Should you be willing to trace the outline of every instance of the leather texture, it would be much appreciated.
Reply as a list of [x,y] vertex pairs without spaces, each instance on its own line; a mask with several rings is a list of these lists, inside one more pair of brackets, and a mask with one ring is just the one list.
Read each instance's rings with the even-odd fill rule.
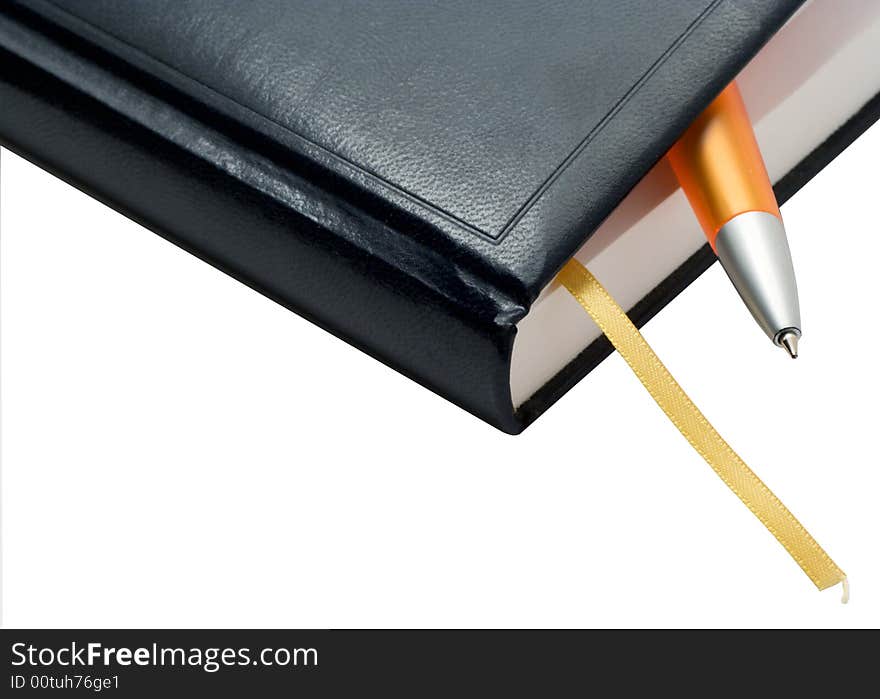
[[[508,432],[518,432],[547,405],[534,402],[515,415],[509,397],[509,359],[517,322],[565,262],[701,111],[800,5],[800,0],[629,0],[541,2],[446,2],[230,0],[11,0],[0,5],[1,95],[0,138],[8,145],[163,235]],[[683,272],[660,292],[665,301],[693,276]],[[706,260],[690,265],[696,275]]]
[[625,1],[599,3],[581,2],[473,2],[466,0],[427,3],[342,0],[327,2],[180,0],[141,2],[52,0],[57,20],[88,34],[132,63],[160,68],[175,81],[189,80],[212,91],[220,108],[250,110],[245,118],[259,128],[261,120],[284,129],[294,146],[312,144],[477,234],[497,240],[585,138],[663,56],[669,47],[716,3],[709,0],[684,0],[672,3]]

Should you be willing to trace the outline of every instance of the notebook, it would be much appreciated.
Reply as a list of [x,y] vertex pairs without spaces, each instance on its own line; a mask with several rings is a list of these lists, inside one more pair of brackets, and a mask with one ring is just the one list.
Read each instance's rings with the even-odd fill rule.
[[293,2],[262,0],[229,5],[206,0],[115,2],[108,0],[10,0],[0,6],[0,142],[505,432],[519,433],[609,353],[611,346],[554,279],[572,256],[589,267],[642,325],[711,264],[714,258],[663,161],[664,154],[697,114],[733,79],[738,79],[780,201],[787,199],[880,116],[880,5],[874,1],[710,0],[523,3]]

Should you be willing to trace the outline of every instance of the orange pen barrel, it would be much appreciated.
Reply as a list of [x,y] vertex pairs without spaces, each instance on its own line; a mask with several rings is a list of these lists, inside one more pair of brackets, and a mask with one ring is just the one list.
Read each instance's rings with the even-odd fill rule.
[[739,214],[751,211],[767,212],[781,219],[779,208],[743,101],[735,81],[727,87],[692,124],[668,153],[668,159],[711,245],[715,250],[715,238],[723,225]]

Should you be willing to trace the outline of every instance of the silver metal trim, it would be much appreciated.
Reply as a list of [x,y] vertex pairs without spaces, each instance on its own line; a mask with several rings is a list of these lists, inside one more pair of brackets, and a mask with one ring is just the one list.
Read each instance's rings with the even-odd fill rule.
[[749,310],[762,329],[775,344],[779,345],[784,330],[796,331],[797,336],[801,336],[801,321],[798,295],[794,269],[784,227],[780,218],[766,212],[746,212],[733,218],[720,229],[715,242],[716,252],[723,267]]

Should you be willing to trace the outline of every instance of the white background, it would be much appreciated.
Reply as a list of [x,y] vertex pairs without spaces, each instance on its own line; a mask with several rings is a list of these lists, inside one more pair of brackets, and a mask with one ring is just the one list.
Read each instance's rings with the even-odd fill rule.
[[880,621],[880,476],[878,472],[877,265],[880,253],[877,211],[880,128],[875,127],[783,207],[798,273],[805,328],[801,358],[794,363],[762,337],[717,264],[647,326],[645,334],[679,380],[737,450],[792,509],[851,577],[853,600],[842,607],[838,589],[819,594],[787,554],[687,445],[616,356],[610,358],[520,437],[508,437],[5,150],[2,155],[2,472],[3,619],[7,627],[738,626],[877,626]]

